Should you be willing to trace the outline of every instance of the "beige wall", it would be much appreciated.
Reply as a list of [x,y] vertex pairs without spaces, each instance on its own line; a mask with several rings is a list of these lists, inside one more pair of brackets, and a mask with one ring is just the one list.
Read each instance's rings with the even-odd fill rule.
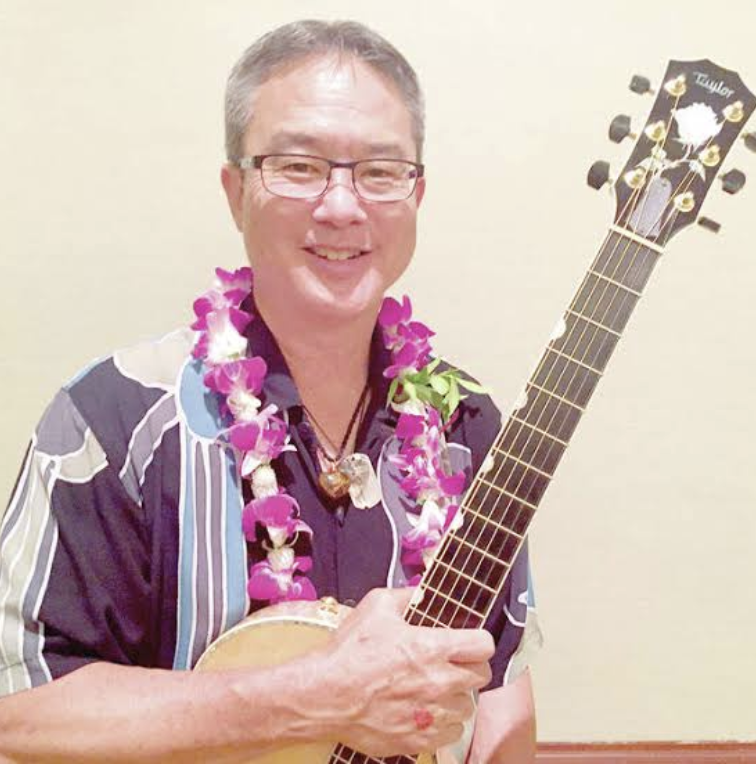
[[[428,106],[428,189],[415,265],[404,282],[421,316],[439,331],[438,349],[489,382],[503,407],[512,401],[600,241],[613,209],[607,196],[593,194],[584,184],[585,169],[596,156],[620,161],[628,150],[609,145],[604,136],[611,115],[627,110],[642,119],[651,102],[629,94],[625,85],[636,70],[658,80],[668,58],[711,58],[739,72],[756,89],[756,54],[752,36],[756,15],[752,1],[660,3],[651,0],[511,3],[488,0],[434,3],[267,0],[186,1],[4,0],[0,6],[0,233],[3,411],[0,492],[9,494],[28,434],[55,388],[87,361],[120,345],[187,323],[191,299],[207,284],[212,266],[240,264],[243,255],[216,182],[222,149],[221,93],[228,68],[246,43],[276,24],[304,16],[351,17],[370,23],[408,53],[425,83]],[[689,231],[673,242],[544,504],[533,534],[533,564],[546,646],[535,667],[542,739],[756,739],[756,613],[752,586],[756,548],[756,492],[751,445],[756,432],[754,328],[756,267],[751,258],[756,190],[747,188],[738,199],[714,194],[706,212],[725,223],[721,235]],[[734,162],[748,172],[756,162],[741,150]]]

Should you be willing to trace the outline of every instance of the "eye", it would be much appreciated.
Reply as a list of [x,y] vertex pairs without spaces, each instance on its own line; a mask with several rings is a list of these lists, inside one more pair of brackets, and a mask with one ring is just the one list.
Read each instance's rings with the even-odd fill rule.
[[364,183],[377,184],[390,184],[400,182],[407,173],[402,164],[388,161],[382,162],[372,162],[360,167],[359,174],[360,178]]
[[286,162],[277,168],[277,172],[290,176],[308,177],[320,175],[321,169],[316,165],[300,159],[300,160]]

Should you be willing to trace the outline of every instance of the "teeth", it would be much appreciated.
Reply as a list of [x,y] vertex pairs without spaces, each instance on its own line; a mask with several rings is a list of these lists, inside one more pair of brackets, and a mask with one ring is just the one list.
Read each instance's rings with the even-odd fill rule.
[[317,256],[323,257],[331,261],[340,261],[347,260],[359,254],[357,252],[350,250],[340,250],[325,248],[316,248],[318,249],[313,249]]

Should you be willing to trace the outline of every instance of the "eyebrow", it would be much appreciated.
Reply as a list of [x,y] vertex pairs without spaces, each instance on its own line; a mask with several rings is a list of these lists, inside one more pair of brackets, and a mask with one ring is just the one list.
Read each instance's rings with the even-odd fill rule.
[[[279,131],[273,135],[268,149],[268,153],[288,151],[294,146],[310,151],[317,152],[322,140],[311,134],[303,132]],[[376,142],[364,144],[365,150],[370,157],[391,157],[402,158],[405,153],[404,149],[398,142]]]

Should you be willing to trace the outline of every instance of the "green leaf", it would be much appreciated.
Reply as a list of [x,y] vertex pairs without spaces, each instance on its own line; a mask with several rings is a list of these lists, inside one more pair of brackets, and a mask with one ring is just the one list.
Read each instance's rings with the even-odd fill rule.
[[429,402],[433,394],[433,390],[425,384],[416,384],[416,395],[421,401],[425,402]]
[[438,366],[442,362],[440,358],[434,358],[423,370],[427,372],[430,375]]
[[447,421],[456,410],[460,401],[460,394],[458,385],[456,379],[452,379],[450,382],[449,392],[445,399],[448,410],[448,415],[446,419]]
[[391,382],[388,393],[387,401],[387,405],[390,405],[393,401],[395,397],[400,383],[398,378],[394,378]]
[[480,394],[488,394],[488,390],[479,384],[473,381],[461,379],[458,379],[458,384],[470,392]]
[[415,385],[412,381],[405,380],[403,390],[410,400],[417,400],[417,393]]
[[442,375],[435,375],[430,378],[430,385],[435,391],[441,395],[446,395],[449,390],[449,381]]

